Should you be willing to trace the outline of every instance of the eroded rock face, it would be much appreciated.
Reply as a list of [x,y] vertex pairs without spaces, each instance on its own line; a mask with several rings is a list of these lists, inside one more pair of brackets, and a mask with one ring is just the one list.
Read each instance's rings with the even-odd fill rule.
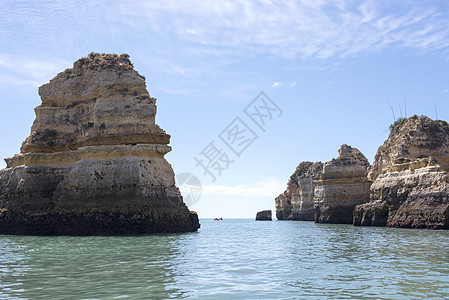
[[300,163],[293,174],[291,176],[287,185],[286,191],[275,199],[276,207],[276,216],[278,220],[299,220],[310,221],[314,220],[314,191],[315,187],[314,183],[314,179],[322,170],[323,164],[320,162],[312,162],[306,161]]
[[448,181],[449,141],[449,125],[443,121],[434,121],[424,116],[414,116],[400,122],[392,129],[389,137],[377,152],[373,168],[369,174],[370,178],[375,179],[371,187],[370,202],[356,207],[354,214],[354,225],[363,225],[438,229],[449,229],[449,186]]
[[[418,116],[414,115],[408,119],[402,119],[391,129],[390,136],[378,150],[376,154],[374,162],[368,176],[373,182],[379,174],[397,170],[405,163],[413,164],[418,158],[432,157],[444,170],[449,171],[449,123],[439,120],[433,120],[425,116]],[[413,166],[414,169],[420,166]]]
[[275,199],[276,205],[276,215],[279,220],[294,220],[313,221],[323,223],[352,223],[353,217],[352,213],[355,206],[369,201],[369,190],[371,182],[367,179],[367,173],[370,167],[369,163],[365,156],[357,149],[347,145],[342,145],[339,151],[339,157],[324,164],[320,162],[313,163],[306,161],[300,163],[288,182],[286,191]]
[[353,221],[353,211],[355,206],[369,201],[369,194],[371,182],[368,180],[367,175],[370,165],[365,156],[357,149],[344,144],[339,150],[339,157],[324,164],[322,171],[316,179],[315,182],[314,201],[315,205],[315,222],[324,223],[344,223],[351,224]]
[[145,78],[135,71],[127,55],[93,54],[74,63],[73,68],[60,73],[53,79],[38,90],[43,103],[35,109],[36,117],[29,137],[24,141],[20,153],[6,160],[7,168],[0,171],[0,233],[60,235],[136,234],[141,233],[196,231],[199,227],[197,215],[190,212],[183,202],[181,194],[175,184],[173,169],[163,156],[172,149],[168,144],[171,137],[155,124],[156,99],[151,97],[146,89]]

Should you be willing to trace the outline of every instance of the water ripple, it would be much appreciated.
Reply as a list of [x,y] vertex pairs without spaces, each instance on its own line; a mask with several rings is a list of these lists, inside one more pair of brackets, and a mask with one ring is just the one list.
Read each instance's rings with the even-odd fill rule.
[[118,237],[32,237],[0,236],[0,298],[13,299],[119,299],[123,298],[140,299],[318,299],[399,299],[421,298],[440,299],[449,297],[449,231],[437,231],[359,227],[343,225],[315,224],[311,222],[257,222],[250,220],[226,220],[218,222],[202,219],[202,227],[198,233]]

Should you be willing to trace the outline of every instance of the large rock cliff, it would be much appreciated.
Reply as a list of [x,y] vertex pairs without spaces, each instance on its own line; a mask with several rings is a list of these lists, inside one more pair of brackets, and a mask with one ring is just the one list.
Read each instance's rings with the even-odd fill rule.
[[133,234],[140,233],[196,231],[199,227],[198,216],[187,209],[175,184],[173,169],[163,156],[172,149],[168,144],[171,137],[155,124],[156,99],[151,97],[146,89],[145,78],[136,72],[127,55],[101,54],[92,54],[75,62],[72,68],[60,73],[48,83],[38,89],[43,103],[35,109],[36,117],[29,136],[24,142],[18,155],[5,159],[8,168],[0,171],[0,233],[25,234],[63,235]]
[[332,160],[324,164],[322,172],[315,181],[315,221],[321,223],[341,223],[352,224],[353,220],[353,211],[355,206],[369,201],[369,191],[371,183],[368,179],[367,175],[370,165],[365,156],[357,149],[345,144],[339,149],[339,157]]
[[443,121],[436,121],[424,116],[414,116],[408,119],[401,119],[392,126],[389,137],[378,150],[369,177],[374,181],[371,187],[370,196],[370,202],[356,207],[354,214],[354,225],[365,225],[399,227],[442,229],[449,229],[449,181],[448,177],[449,161],[449,125]]

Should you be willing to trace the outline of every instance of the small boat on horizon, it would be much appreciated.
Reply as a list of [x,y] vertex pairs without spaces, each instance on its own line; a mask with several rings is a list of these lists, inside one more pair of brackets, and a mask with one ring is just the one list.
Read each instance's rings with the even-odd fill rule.
[[221,217],[219,218],[215,218],[214,221],[220,221],[224,219]]

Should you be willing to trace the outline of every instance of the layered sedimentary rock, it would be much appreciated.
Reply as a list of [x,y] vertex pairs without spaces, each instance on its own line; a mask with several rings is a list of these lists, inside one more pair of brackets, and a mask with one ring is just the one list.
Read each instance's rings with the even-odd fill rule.
[[276,216],[278,220],[299,220],[310,221],[314,220],[314,191],[315,187],[314,183],[314,179],[322,170],[323,164],[320,162],[312,162],[306,161],[300,163],[293,174],[291,176],[287,185],[287,190],[275,199],[276,207]]
[[315,222],[324,223],[344,223],[351,224],[353,221],[353,211],[355,206],[369,201],[369,194],[371,182],[368,180],[367,175],[370,165],[365,156],[357,149],[344,144],[339,150],[339,157],[324,164],[322,171],[316,179],[315,182],[314,201],[315,205]]
[[443,121],[436,121],[424,116],[414,116],[408,119],[401,120],[392,126],[389,137],[376,153],[374,165],[368,176],[374,181],[371,187],[370,202],[356,207],[354,214],[354,225],[365,225],[399,227],[442,229],[449,229],[449,187],[448,173],[449,151],[449,125]]
[[171,137],[155,124],[156,99],[151,97],[146,89],[145,78],[136,72],[127,55],[93,54],[76,61],[72,68],[60,73],[48,83],[38,89],[43,103],[35,109],[36,117],[29,137],[24,141],[19,154],[7,159],[7,168],[0,171],[0,233],[60,235],[134,234],[139,233],[196,231],[199,227],[197,215],[190,212],[183,202],[181,194],[175,184],[173,169],[163,156],[172,149],[168,144]]
[[355,206],[369,201],[369,194],[370,182],[367,177],[367,173],[370,167],[369,163],[365,156],[357,149],[343,144],[339,150],[339,157],[324,164],[320,162],[313,163],[306,161],[300,163],[288,182],[286,191],[275,199],[276,205],[276,215],[279,220],[296,220],[313,221],[323,223],[352,223],[353,217],[352,213]]
[[272,221],[272,211],[270,210],[262,210],[264,211],[259,211],[256,215],[256,221]]

